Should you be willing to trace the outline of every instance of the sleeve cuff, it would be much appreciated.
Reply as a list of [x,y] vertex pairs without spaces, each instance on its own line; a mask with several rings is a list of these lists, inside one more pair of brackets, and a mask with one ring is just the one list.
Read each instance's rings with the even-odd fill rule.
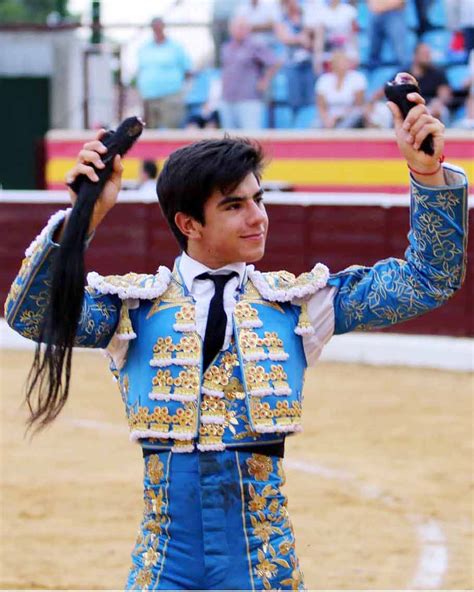
[[465,187],[467,184],[467,178],[463,169],[449,163],[444,163],[442,166],[446,184],[442,186],[426,186],[416,181],[410,172],[410,177],[411,183],[417,187],[426,190],[436,191],[446,189],[459,189]]

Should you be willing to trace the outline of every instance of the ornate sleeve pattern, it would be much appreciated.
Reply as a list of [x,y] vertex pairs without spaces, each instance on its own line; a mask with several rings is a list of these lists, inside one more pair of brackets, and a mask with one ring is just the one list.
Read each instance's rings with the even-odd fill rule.
[[335,333],[339,334],[355,330],[364,330],[384,327],[410,319],[438,307],[450,298],[462,284],[465,272],[467,234],[467,181],[461,170],[450,165],[445,167],[445,175],[448,186],[438,188],[424,187],[412,180],[411,195],[411,228],[408,236],[409,246],[405,253],[405,260],[391,258],[377,262],[373,267],[352,266],[330,277],[328,285],[338,288],[334,299]]
[[[40,234],[27,249],[20,270],[11,287],[5,303],[5,317],[8,323],[16,332],[29,339],[37,341],[40,335],[41,325],[48,306],[50,290],[50,272],[55,250],[59,247],[51,239],[59,224],[63,221],[69,210],[58,212],[51,217],[47,225]],[[84,300],[76,338],[76,346],[105,348],[111,338],[119,321],[120,305],[120,299],[115,295],[105,295],[90,287],[86,287],[84,295]]]

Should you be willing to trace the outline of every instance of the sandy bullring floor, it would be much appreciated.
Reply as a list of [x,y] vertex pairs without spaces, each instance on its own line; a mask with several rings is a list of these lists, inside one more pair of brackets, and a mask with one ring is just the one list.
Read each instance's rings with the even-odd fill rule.
[[[469,374],[398,368],[377,368],[353,365],[323,364],[308,373],[305,390],[304,435],[288,440],[286,465],[289,505],[308,589],[469,589],[473,587],[472,490],[472,378]],[[0,588],[21,588],[117,589],[123,586],[129,564],[129,556],[141,515],[142,462],[139,449],[128,441],[120,396],[106,368],[105,358],[93,352],[75,355],[73,394],[69,404],[53,427],[30,442],[23,437],[22,387],[31,358],[30,352],[1,351],[1,541]]]

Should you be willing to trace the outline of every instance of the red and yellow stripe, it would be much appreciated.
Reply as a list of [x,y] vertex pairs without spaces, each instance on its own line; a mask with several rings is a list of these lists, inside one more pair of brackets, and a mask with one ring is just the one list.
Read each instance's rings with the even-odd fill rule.
[[[259,138],[270,161],[265,171],[264,180],[288,183],[300,190],[315,191],[377,191],[406,192],[408,185],[407,169],[391,134],[384,140],[364,132],[357,140],[352,132],[347,137],[301,138],[264,135]],[[80,134],[77,138],[71,133],[67,138],[62,131],[57,138],[53,131],[47,138],[46,182],[49,189],[63,188],[65,174],[74,164],[76,156],[87,136]],[[161,166],[168,155],[177,148],[196,140],[196,136],[180,135],[179,139],[152,132],[140,140],[124,161],[124,178],[131,181],[137,179],[141,160],[152,158]],[[446,146],[446,160],[463,168],[467,174],[472,187],[474,183],[474,141],[467,135],[462,134],[448,139]]]

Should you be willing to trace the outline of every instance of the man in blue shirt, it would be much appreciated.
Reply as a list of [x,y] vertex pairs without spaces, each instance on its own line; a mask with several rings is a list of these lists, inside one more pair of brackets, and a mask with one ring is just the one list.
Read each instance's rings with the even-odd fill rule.
[[137,82],[139,92],[144,102],[144,117],[149,128],[177,128],[181,126],[184,116],[183,85],[191,70],[191,60],[180,44],[168,38],[165,34],[163,19],[154,18],[151,24],[154,38],[141,47],[138,56],[138,73]]

